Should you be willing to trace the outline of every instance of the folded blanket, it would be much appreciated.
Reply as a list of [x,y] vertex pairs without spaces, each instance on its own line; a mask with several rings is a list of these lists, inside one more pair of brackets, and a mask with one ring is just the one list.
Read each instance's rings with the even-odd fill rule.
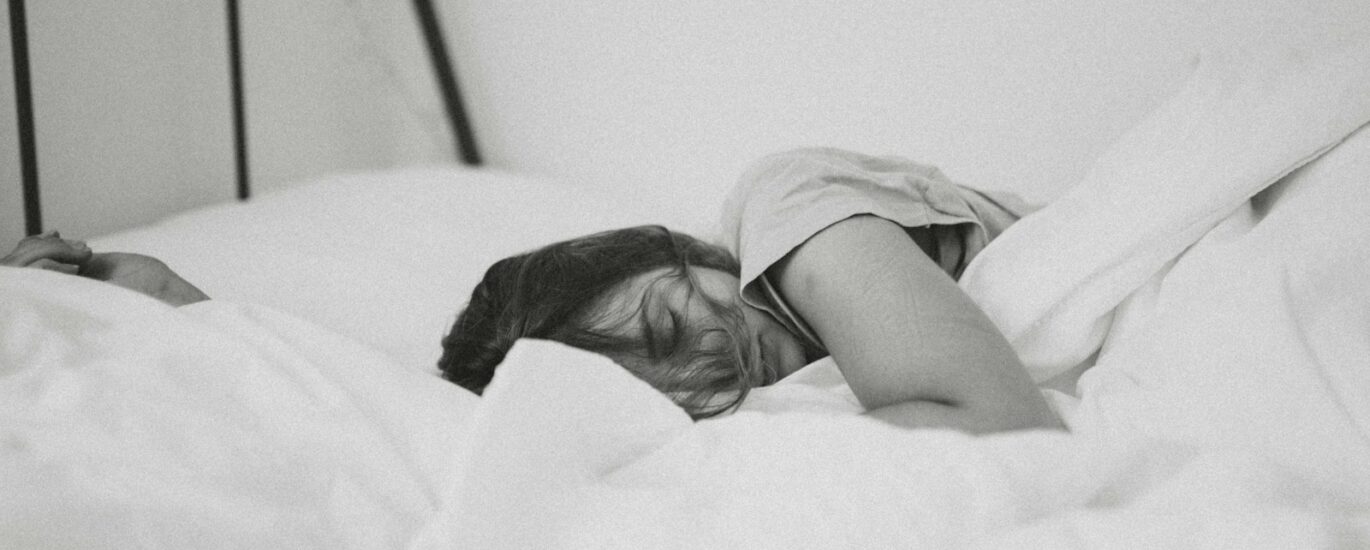
[[1342,141],[1370,119],[1370,37],[1318,50],[1246,51],[1202,54],[1196,72],[1182,90],[1112,146],[1075,187],[1049,206],[1014,225],[973,261],[959,282],[979,304],[1012,342],[1036,381],[1045,381],[1083,362],[1100,348],[1116,306],[1255,194]]

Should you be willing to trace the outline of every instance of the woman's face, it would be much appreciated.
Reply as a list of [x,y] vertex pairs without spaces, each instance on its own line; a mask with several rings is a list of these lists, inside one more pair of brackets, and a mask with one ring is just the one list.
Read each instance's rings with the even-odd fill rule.
[[[765,312],[746,305],[741,299],[739,293],[740,280],[735,276],[715,269],[691,267],[699,291],[718,303],[737,308],[742,312],[746,324],[742,331],[750,341],[753,364],[766,365],[774,374],[774,381],[783,378],[807,365],[803,344],[792,334]],[[662,268],[638,276],[626,282],[606,306],[625,311],[632,311],[644,303],[643,314],[655,317],[678,317],[699,328],[709,328],[723,323],[704,301],[691,293],[684,281],[669,281],[670,268]],[[639,327],[639,323],[628,323],[629,327]],[[643,296],[650,291],[653,296]]]

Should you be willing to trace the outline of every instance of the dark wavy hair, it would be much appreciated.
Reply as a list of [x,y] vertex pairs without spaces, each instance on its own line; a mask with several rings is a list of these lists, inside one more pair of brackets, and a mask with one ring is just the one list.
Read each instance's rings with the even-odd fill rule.
[[[607,356],[673,399],[696,420],[718,415],[739,405],[751,387],[763,383],[764,374],[755,366],[742,312],[735,305],[722,303],[701,292],[690,268],[711,268],[738,276],[739,263],[727,250],[660,226],[641,226],[598,233],[563,241],[498,261],[489,268],[443,342],[443,353],[438,364],[445,378],[480,395],[515,341],[526,337],[552,340]],[[678,312],[649,307],[660,286],[683,284],[688,300],[701,299],[714,318],[705,320],[679,318]],[[606,306],[630,279],[665,268],[665,275],[650,282],[635,310],[626,314]]]

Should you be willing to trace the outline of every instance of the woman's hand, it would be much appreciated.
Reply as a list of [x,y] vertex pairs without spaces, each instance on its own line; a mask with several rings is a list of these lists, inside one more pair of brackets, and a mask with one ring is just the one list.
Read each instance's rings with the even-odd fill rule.
[[54,271],[73,275],[78,273],[81,265],[92,257],[92,251],[83,241],[63,239],[57,231],[50,231],[39,235],[30,236],[21,240],[14,250],[0,259],[0,265],[12,267],[29,267]]
[[148,256],[126,253],[108,253],[94,254],[83,241],[63,239],[56,230],[23,238],[12,252],[0,259],[0,265],[14,267],[31,267],[80,276],[106,282],[147,295],[174,306],[179,306],[210,299],[204,293],[174,272],[162,261]]
[[127,253],[94,253],[81,265],[80,276],[102,281],[142,293],[174,306],[179,306],[211,299],[207,295],[174,272],[164,262],[149,256]]

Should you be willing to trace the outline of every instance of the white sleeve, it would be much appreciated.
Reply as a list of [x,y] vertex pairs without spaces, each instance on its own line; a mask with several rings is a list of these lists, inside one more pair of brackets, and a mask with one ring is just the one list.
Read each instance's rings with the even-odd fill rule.
[[905,227],[940,225],[974,224],[980,231],[981,248],[988,242],[975,207],[971,205],[973,191],[963,190],[933,167],[922,165],[897,157],[876,157],[834,149],[800,149],[764,157],[746,171],[724,204],[722,225],[727,245],[741,262],[741,278],[744,289],[789,252],[829,225],[856,215],[868,214],[887,219]]

